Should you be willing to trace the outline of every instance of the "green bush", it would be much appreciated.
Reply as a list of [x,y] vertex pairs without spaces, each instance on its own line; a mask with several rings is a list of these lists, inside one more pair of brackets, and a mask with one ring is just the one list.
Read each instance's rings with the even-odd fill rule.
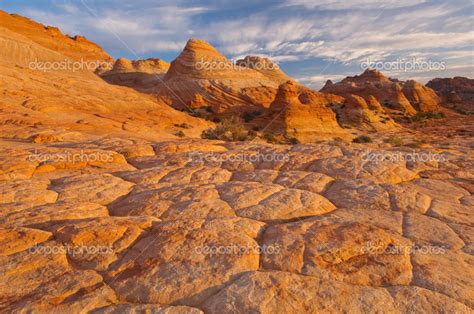
[[431,119],[442,119],[446,117],[444,113],[440,112],[419,112],[410,118],[411,122],[417,122],[426,120]]
[[215,128],[206,130],[200,136],[205,139],[215,139],[227,141],[243,141],[251,139],[251,135],[249,133],[244,127],[241,122],[238,118],[233,116],[229,119],[225,119],[218,125]]
[[398,137],[394,136],[391,136],[383,141],[386,143],[388,143],[394,146],[402,146],[404,143],[402,139]]

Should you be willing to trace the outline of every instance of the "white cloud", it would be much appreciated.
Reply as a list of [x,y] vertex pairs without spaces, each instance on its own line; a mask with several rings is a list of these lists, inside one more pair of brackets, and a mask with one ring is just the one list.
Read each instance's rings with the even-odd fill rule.
[[303,6],[312,9],[317,8],[326,10],[369,9],[379,9],[383,7],[390,8],[398,8],[417,5],[418,4],[426,2],[426,0],[353,0],[349,1],[345,0],[321,0],[317,1],[311,0],[288,0],[283,4],[286,6]]
[[[27,15],[46,24],[58,26],[69,34],[81,33],[97,42],[107,50],[116,54],[128,50],[110,31],[116,34],[129,46],[140,54],[160,53],[172,51],[178,54],[189,37],[198,37],[209,41],[229,57],[261,54],[279,62],[295,61],[316,62],[329,61],[328,71],[333,70],[333,65],[343,68],[357,68],[358,63],[368,58],[384,61],[404,57],[415,56],[428,59],[445,60],[453,71],[472,66],[474,39],[472,12],[472,2],[468,0],[447,1],[403,0],[384,1],[368,0],[341,1],[331,0],[285,0],[282,6],[276,5],[244,15],[237,9],[231,18],[219,11],[228,12],[228,2],[215,2],[211,6],[188,0],[178,0],[173,4],[164,0],[136,0],[132,2],[121,0],[86,1],[86,5],[94,2],[93,15],[78,1],[54,1],[55,8],[27,9]],[[309,82],[325,81],[328,77],[303,75],[305,68],[295,72]]]
[[296,79],[297,81],[306,85],[313,87],[320,87],[317,89],[320,89],[324,85],[327,80],[332,80],[330,81],[335,82],[341,80],[347,76],[343,74],[325,74],[323,75],[306,76],[298,77]]
[[27,15],[41,22],[58,26],[67,33],[72,35],[79,33],[86,35],[92,40],[111,51],[117,51],[130,49],[139,54],[155,51],[179,51],[184,47],[183,43],[193,31],[192,22],[192,16],[208,11],[207,7],[187,5],[181,7],[178,2],[174,4],[141,1],[143,6],[129,6],[127,2],[123,0],[114,1],[112,5],[108,5],[106,0],[93,6],[91,1],[79,1],[74,4],[67,2],[55,2],[55,10],[43,10],[33,9],[27,10]]

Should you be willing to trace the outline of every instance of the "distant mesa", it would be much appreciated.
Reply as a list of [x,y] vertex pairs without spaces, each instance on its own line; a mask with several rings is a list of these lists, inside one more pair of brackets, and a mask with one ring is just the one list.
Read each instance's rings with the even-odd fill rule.
[[446,102],[451,103],[456,103],[454,104],[462,103],[463,101],[461,97],[454,91],[451,91],[446,97]]
[[443,105],[454,110],[459,113],[472,115],[474,112],[474,79],[463,77],[454,77],[452,78],[437,78],[433,79],[426,84],[426,86],[433,89],[439,96],[442,99]]
[[426,86],[436,91],[439,96],[443,98],[443,100],[448,101],[452,100],[457,101],[474,101],[474,79],[463,77],[455,77],[451,78],[436,78],[429,81]]

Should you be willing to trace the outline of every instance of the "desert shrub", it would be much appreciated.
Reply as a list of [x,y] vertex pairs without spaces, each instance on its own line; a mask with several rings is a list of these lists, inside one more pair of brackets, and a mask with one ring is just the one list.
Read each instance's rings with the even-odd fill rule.
[[263,135],[263,139],[267,141],[268,143],[273,144],[278,144],[279,142],[275,136],[271,133],[266,133]]
[[180,130],[181,131],[179,131],[173,134],[176,136],[179,137],[184,137],[185,136],[184,132]]
[[291,137],[293,138],[289,138],[287,141],[289,144],[294,145],[299,144],[300,142],[297,138]]
[[193,111],[189,114],[192,116],[199,118],[203,118],[205,116],[201,113],[203,112],[195,111]]
[[386,143],[388,143],[392,145],[393,146],[402,146],[404,143],[402,139],[398,137],[394,136],[391,136],[383,141]]
[[362,136],[359,136],[353,139],[352,142],[357,143],[371,143],[372,141],[372,140],[369,136],[365,135],[360,135]]
[[412,116],[411,118],[411,122],[416,122],[423,121],[429,119],[442,119],[446,117],[444,113],[440,112],[419,112]]
[[253,120],[256,117],[261,115],[261,112],[257,111],[253,111],[251,112],[245,112],[242,114],[242,118],[245,122],[249,122]]
[[460,108],[456,107],[455,106],[453,110],[458,113],[460,114],[467,115],[467,112],[464,110]]
[[385,100],[382,104],[383,106],[388,108],[391,109],[397,109],[401,106],[397,103],[386,101]]
[[209,129],[204,131],[201,135],[202,138],[207,139],[215,139],[229,141],[244,141],[250,139],[249,132],[245,129],[240,120],[236,117],[230,117],[232,118],[222,120],[222,122],[214,128]]
[[469,111],[462,108],[456,107],[454,107],[453,110],[458,113],[464,115],[474,115],[474,111]]
[[251,140],[257,137],[257,135],[256,131],[252,130],[249,130],[247,134],[248,139]]
[[199,108],[208,112],[208,113],[212,113],[214,112],[211,106],[202,106]]
[[406,146],[412,148],[421,148],[424,143],[422,142],[417,141],[415,142],[409,143],[404,146]]
[[188,129],[192,128],[193,126],[187,123],[183,123],[179,124],[174,124],[174,126],[179,128]]

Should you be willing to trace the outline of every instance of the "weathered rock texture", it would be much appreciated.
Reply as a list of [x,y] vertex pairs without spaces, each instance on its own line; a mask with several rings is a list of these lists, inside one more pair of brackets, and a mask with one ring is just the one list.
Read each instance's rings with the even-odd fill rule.
[[[20,179],[0,181],[3,191],[0,204],[1,264],[0,306],[5,310],[60,311],[64,309],[103,312],[162,310],[169,312],[244,313],[255,311],[266,313],[277,311],[329,312],[374,310],[407,313],[414,311],[451,311],[465,313],[472,311],[474,263],[472,257],[472,195],[459,180],[472,175],[473,160],[465,156],[455,157],[445,164],[422,162],[416,165],[384,159],[366,159],[367,153],[388,153],[380,150],[365,151],[348,144],[321,144],[282,146],[245,143],[228,145],[204,140],[183,140],[148,144],[154,146],[153,153],[131,154],[126,164],[99,168],[85,164],[81,168],[25,173],[20,158],[13,160],[19,166],[11,168],[9,175]],[[122,151],[123,140],[109,137],[93,141],[101,150]],[[429,170],[451,174],[448,180],[419,178]],[[54,143],[28,143],[21,149],[47,151]],[[463,159],[465,172],[458,172],[453,165]],[[10,141],[1,144],[0,151],[12,145]],[[266,159],[252,158],[259,155]]]

